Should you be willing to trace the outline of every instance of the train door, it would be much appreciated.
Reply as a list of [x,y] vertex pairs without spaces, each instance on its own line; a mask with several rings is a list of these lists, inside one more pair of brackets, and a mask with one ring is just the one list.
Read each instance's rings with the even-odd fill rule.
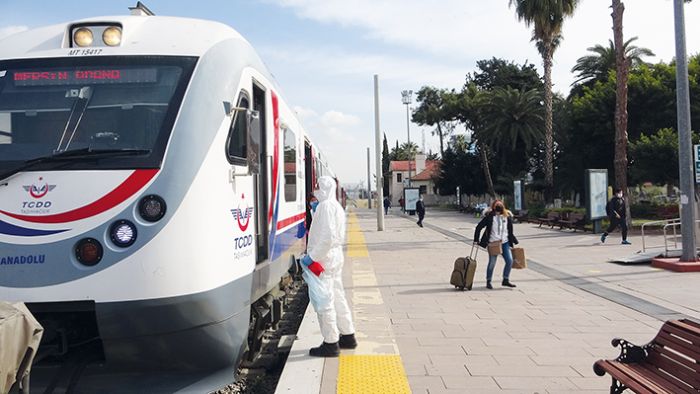
[[267,158],[266,123],[266,90],[254,82],[253,87],[253,109],[257,116],[253,116],[251,120],[251,145],[258,148],[259,152],[256,156],[256,164],[259,170],[253,174],[254,189],[255,195],[256,229],[255,227],[257,248],[256,259],[256,263],[260,263],[268,259],[269,255],[268,220],[268,210],[267,205],[268,201],[268,175],[269,171]]
[[305,197],[306,215],[306,223],[307,229],[311,222],[310,197],[313,192],[315,184],[314,173],[314,164],[313,153],[311,145],[305,140],[304,161],[305,183],[305,192],[304,199]]

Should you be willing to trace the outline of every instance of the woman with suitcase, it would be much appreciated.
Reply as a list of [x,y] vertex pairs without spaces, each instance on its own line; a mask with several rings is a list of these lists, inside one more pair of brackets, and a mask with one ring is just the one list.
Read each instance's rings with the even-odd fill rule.
[[[489,209],[485,211],[482,219],[477,226],[474,235],[474,242],[487,249],[489,253],[489,262],[487,268],[487,289],[494,289],[491,283],[496,261],[499,254],[503,256],[505,263],[502,286],[514,288],[517,286],[509,281],[509,277],[513,262],[511,248],[519,242],[513,232],[513,215],[510,211],[506,209],[505,204],[499,200],[495,200]],[[486,230],[481,234],[482,229]]]

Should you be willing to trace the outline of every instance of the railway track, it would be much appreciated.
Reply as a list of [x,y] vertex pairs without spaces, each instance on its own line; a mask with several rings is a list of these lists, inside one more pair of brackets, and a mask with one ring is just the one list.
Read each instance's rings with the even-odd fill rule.
[[244,359],[236,372],[238,378],[235,382],[220,390],[214,394],[273,394],[275,390],[297,332],[301,324],[308,302],[307,285],[301,281],[295,281],[289,289],[285,298],[284,311],[281,319],[276,326],[270,328],[264,332],[261,350],[252,360]]

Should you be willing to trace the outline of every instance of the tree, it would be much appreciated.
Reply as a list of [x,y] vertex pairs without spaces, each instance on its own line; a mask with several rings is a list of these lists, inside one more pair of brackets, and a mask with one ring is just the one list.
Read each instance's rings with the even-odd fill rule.
[[492,90],[501,87],[508,87],[520,90],[525,90],[536,89],[542,91],[544,86],[541,78],[534,64],[529,64],[526,62],[521,65],[506,60],[493,57],[494,58],[481,60],[477,61],[477,70],[473,73],[467,74],[467,84],[472,83],[482,90]]
[[[473,83],[468,83],[456,97],[449,100],[453,108],[452,110],[456,119],[464,123],[466,130],[473,130],[473,135],[477,135],[483,124],[480,107],[478,103],[481,92],[477,86]],[[476,140],[474,148],[479,154],[480,163],[483,170],[483,178],[487,184],[486,191],[495,199],[495,192],[492,179],[489,162],[490,153],[487,145],[479,140]]]
[[[632,181],[636,183],[651,182],[658,185],[668,184],[678,186],[679,181],[678,138],[678,134],[674,128],[664,128],[651,135],[641,135],[638,140],[630,142],[630,162],[632,165],[630,169],[630,177]],[[698,143],[699,138],[697,134],[693,133],[693,143]]]
[[554,147],[552,118],[553,114],[553,106],[552,80],[551,76],[553,55],[561,39],[561,34],[564,18],[572,15],[578,4],[578,0],[509,0],[509,6],[514,6],[518,18],[528,26],[533,25],[534,28],[532,38],[536,43],[543,60],[545,90],[544,88],[545,130],[545,170],[546,198],[549,202],[553,197],[553,151]]
[[628,82],[630,63],[630,59],[625,56],[622,26],[624,8],[624,4],[619,0],[612,0],[612,12],[614,39],[616,60],[616,98],[615,121],[615,154],[614,158],[615,174],[615,181],[616,187],[622,189],[624,194],[628,195],[627,186],[627,171],[628,161],[627,154],[628,136],[627,132],[628,114],[627,110],[628,92]]
[[388,147],[388,142],[385,133],[383,137],[382,162],[383,184],[383,195],[388,196],[390,192],[389,190],[390,182],[390,166],[391,158],[390,153]]
[[436,131],[438,135],[440,143],[440,155],[444,154],[443,139],[448,137],[453,129],[450,124],[453,119],[445,102],[448,92],[444,89],[439,89],[429,86],[423,86],[417,93],[417,101],[419,105],[413,112],[412,121],[420,125],[436,126]]
[[[588,84],[598,80],[601,81],[607,79],[610,72],[616,69],[616,58],[615,45],[611,39],[607,48],[600,44],[587,48],[588,51],[594,53],[579,58],[570,72],[577,74],[577,78],[573,84],[583,83]],[[632,37],[623,44],[625,56],[629,61],[631,67],[636,67],[644,63],[642,57],[656,56],[650,49],[638,47],[630,44],[638,39],[638,37]]]
[[391,153],[390,151],[391,160],[398,161],[405,161],[415,157],[416,154],[420,153],[419,149],[417,144],[411,142],[410,145],[406,142],[398,146],[398,140],[397,142],[397,147],[392,149]]
[[542,123],[543,117],[538,90],[533,90],[524,91],[508,88],[498,88],[481,96],[481,103],[483,114],[484,126],[477,138],[489,145],[492,149],[496,147],[509,146],[511,151],[515,150],[518,143],[524,144],[527,150],[542,140]]
[[[505,174],[513,175],[527,172],[529,161],[527,150],[523,143],[517,143],[516,150],[509,144],[505,147],[490,143],[485,130],[487,123],[484,119],[484,103],[488,101],[492,91],[500,89],[531,90],[541,92],[544,86],[535,65],[526,63],[520,64],[496,58],[477,61],[477,71],[467,74],[465,86],[461,92],[457,93],[453,92],[445,96],[446,110],[456,119],[464,123],[467,130],[472,130],[473,148],[480,158],[487,192],[495,197],[495,188],[493,180],[503,178]],[[492,168],[490,162],[492,157],[498,157],[498,168]]]
[[436,183],[437,187],[441,194],[446,195],[453,195],[456,191],[458,185],[463,193],[472,194],[481,194],[487,191],[484,178],[480,172],[480,159],[475,151],[473,143],[467,143],[463,135],[458,135],[448,145],[442,158],[442,163],[440,169],[440,176]]

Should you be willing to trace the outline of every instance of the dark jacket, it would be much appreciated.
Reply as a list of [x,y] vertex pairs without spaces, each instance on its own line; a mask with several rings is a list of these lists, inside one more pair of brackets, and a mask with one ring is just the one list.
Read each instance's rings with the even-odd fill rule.
[[425,206],[423,201],[422,200],[418,200],[416,203],[416,212],[422,215],[426,214],[425,213]]
[[385,208],[387,208],[391,207],[391,200],[390,202],[389,198],[385,198],[383,202],[384,209]]
[[624,198],[620,198],[615,196],[606,204],[606,212],[609,218],[615,218],[615,212],[622,218],[626,217],[626,207]]
[[[493,219],[496,214],[492,211],[488,211],[476,227],[474,235],[474,242],[485,249],[488,245],[493,223]],[[511,215],[507,215],[507,226],[509,246],[512,247],[519,243],[513,232],[513,220]],[[485,228],[485,232],[479,237],[481,230]]]

